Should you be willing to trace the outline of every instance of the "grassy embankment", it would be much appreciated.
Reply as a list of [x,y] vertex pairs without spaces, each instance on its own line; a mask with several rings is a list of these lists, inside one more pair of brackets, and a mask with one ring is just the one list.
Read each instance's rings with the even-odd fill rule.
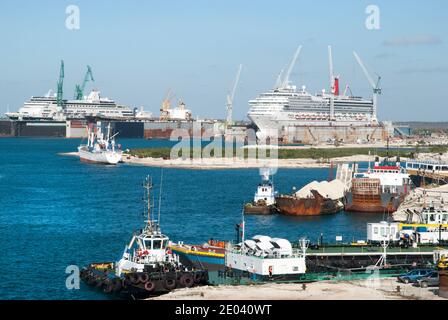
[[[386,150],[377,150],[370,148],[351,148],[337,147],[329,149],[309,148],[311,149],[278,149],[278,159],[308,159],[325,160],[340,157],[344,157],[356,155],[366,155],[370,154],[384,157],[388,154]],[[134,149],[130,150],[130,154],[140,158],[144,158],[148,157],[169,159],[170,157],[171,148],[165,147],[155,148]],[[414,153],[424,150],[397,149],[395,148],[389,150],[389,155],[394,157],[397,156],[409,158],[413,158]],[[424,152],[439,153],[443,153],[448,151],[448,146],[436,146],[434,147],[429,147]],[[247,159],[248,150],[244,150],[244,155]],[[190,149],[190,158],[192,157],[194,149]],[[233,150],[233,155],[236,156],[236,150]],[[222,155],[224,158],[225,152],[223,149]],[[210,152],[213,157],[214,153],[213,150]],[[269,151],[267,151],[267,156],[269,156]]]

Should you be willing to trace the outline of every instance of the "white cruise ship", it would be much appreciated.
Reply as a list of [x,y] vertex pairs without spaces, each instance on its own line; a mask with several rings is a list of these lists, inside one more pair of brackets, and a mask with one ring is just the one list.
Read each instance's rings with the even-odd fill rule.
[[115,101],[101,97],[99,91],[94,90],[87,96],[80,100],[64,100],[61,107],[57,105],[57,95],[50,90],[45,96],[34,96],[21,107],[18,112],[9,112],[5,115],[14,120],[59,120],[82,119],[86,116],[100,116],[114,118],[131,118],[135,115],[134,110],[128,107],[116,104]]
[[62,108],[57,105],[57,101],[56,94],[55,95],[51,89],[45,96],[34,96],[21,107],[18,112],[8,112],[4,115],[13,120],[56,120],[63,112]]
[[[329,46],[331,90],[327,93],[324,89],[321,93],[315,95],[308,93],[304,85],[299,91],[289,80],[289,76],[299,55],[301,47],[299,47],[284,78],[280,76],[274,89],[260,95],[256,98],[249,101],[250,109],[247,117],[259,128],[258,137],[266,137],[277,136],[293,128],[300,127],[323,126],[362,126],[378,124],[376,114],[376,95],[381,93],[378,84],[374,84],[374,98],[369,100],[347,94],[349,90],[348,86],[342,95],[339,91],[339,77],[333,75],[332,66],[331,50]],[[362,62],[358,60],[366,73],[367,71]]]

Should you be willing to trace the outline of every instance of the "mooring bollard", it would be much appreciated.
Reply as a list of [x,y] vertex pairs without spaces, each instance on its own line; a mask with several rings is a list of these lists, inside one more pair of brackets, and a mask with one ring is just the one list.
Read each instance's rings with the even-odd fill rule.
[[401,288],[402,287],[398,286],[396,288],[397,293],[400,294],[401,292]]
[[305,282],[303,285],[302,283],[302,290],[305,291],[307,286],[306,286]]

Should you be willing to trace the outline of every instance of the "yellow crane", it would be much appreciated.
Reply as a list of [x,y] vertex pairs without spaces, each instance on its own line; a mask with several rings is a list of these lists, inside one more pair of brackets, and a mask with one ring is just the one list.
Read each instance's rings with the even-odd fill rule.
[[160,120],[167,120],[169,115],[168,109],[169,111],[171,104],[171,100],[175,98],[175,95],[171,88],[170,90],[169,88],[165,97],[165,98],[162,103],[160,111]]

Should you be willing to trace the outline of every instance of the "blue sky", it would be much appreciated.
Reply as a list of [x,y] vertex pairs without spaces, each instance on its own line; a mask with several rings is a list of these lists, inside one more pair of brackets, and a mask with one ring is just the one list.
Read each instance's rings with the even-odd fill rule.
[[[381,75],[383,92],[378,111],[380,120],[448,120],[445,110],[448,106],[444,93],[448,78],[447,29],[446,15],[448,7],[446,1],[356,1],[352,0],[330,1],[204,1],[200,0],[144,1],[19,1],[0,2],[0,115],[9,106],[10,110],[16,110],[32,95],[44,94],[57,83],[60,59],[65,61],[65,97],[72,98],[75,85],[83,79],[87,63],[92,66],[95,82],[87,87],[99,89],[106,96],[120,103],[136,107],[142,106],[156,114],[168,89],[172,89],[193,111],[193,116],[225,118],[225,96],[232,85],[239,63],[243,64],[241,83],[236,93],[234,115],[238,119],[245,118],[249,99],[272,87],[280,70],[287,65],[298,45],[303,44],[302,53],[290,79],[298,86],[306,85],[309,91],[315,93],[328,86],[328,68],[327,45],[333,45],[335,72],[341,75],[342,86],[348,83],[355,95],[370,96],[371,90],[365,77],[353,58],[352,51],[356,50],[370,70]],[[381,30],[368,30],[364,24],[367,17],[365,10],[370,3],[380,7]],[[80,30],[72,31],[65,28],[66,8],[70,3],[80,7]]]

